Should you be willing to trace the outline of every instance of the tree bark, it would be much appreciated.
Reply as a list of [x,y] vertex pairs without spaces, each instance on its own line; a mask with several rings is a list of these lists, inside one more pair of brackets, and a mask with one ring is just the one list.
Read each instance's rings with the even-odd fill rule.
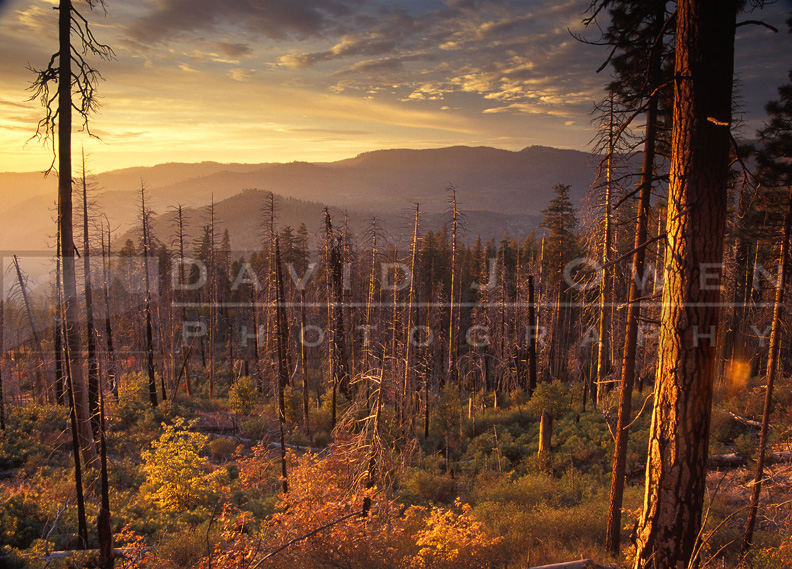
[[719,316],[720,284],[714,280],[712,271],[721,266],[727,197],[735,28],[737,0],[680,0],[677,4],[676,49],[671,168],[664,283],[653,413],[650,433],[644,505],[637,529],[636,569],[688,568],[700,530],[705,484],[715,358],[715,335]]

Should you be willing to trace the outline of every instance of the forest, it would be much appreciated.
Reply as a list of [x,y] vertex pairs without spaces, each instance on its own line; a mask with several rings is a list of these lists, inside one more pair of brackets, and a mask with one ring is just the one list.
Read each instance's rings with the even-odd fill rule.
[[220,230],[214,201],[198,212],[174,203],[160,224],[141,180],[136,228],[122,234],[92,202],[92,177],[83,155],[72,154],[71,126],[86,125],[97,108],[98,65],[115,54],[92,33],[89,18],[104,2],[59,0],[59,47],[45,69],[35,70],[32,91],[44,108],[37,134],[54,146],[52,175],[58,178],[57,244],[46,279],[34,283],[26,255],[8,255],[0,308],[0,566],[26,568],[429,568],[630,567],[652,569],[699,567],[783,568],[792,566],[792,352],[787,286],[792,231],[792,84],[781,84],[758,133],[733,128],[735,32],[741,25],[762,25],[757,2],[595,0],[580,7],[592,36],[576,38],[601,51],[612,76],[592,114],[598,130],[593,153],[597,176],[583,203],[575,203],[564,180],[557,181],[539,227],[527,236],[484,240],[466,229],[466,205],[449,183],[444,224],[430,227],[419,202],[407,204],[403,233],[395,235],[373,214],[363,230],[353,231],[345,215],[331,212],[295,227],[279,223],[279,209],[288,197],[260,190],[260,248],[251,254],[236,249],[228,229]]

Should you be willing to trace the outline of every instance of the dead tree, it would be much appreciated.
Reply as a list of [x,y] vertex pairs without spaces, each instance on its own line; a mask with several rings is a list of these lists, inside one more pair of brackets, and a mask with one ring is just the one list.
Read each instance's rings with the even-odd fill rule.
[[410,272],[410,280],[408,293],[405,347],[405,354],[403,384],[403,412],[405,417],[410,417],[411,424],[414,423],[414,415],[411,411],[414,389],[411,379],[412,363],[412,346],[413,342],[412,333],[414,308],[417,294],[416,289],[416,273],[418,254],[418,236],[420,213],[420,204],[416,202],[415,207],[414,225],[411,243]]
[[26,285],[26,279],[24,278],[19,265],[18,258],[14,255],[13,260],[18,280],[19,290],[22,296],[28,320],[34,340],[36,349],[44,372],[45,380],[42,382],[40,370],[36,370],[36,374],[39,392],[37,395],[41,400],[48,400],[49,390],[47,385],[49,375],[47,363],[44,354],[39,333],[34,320]]
[[[612,554],[617,554],[620,546],[621,519],[629,428],[631,421],[631,409],[637,354],[638,321],[641,309],[642,287],[646,253],[651,196],[654,176],[659,102],[655,96],[650,98],[646,115],[645,138],[640,183],[640,199],[634,239],[624,348],[621,375],[621,383],[609,505],[606,546]],[[658,82],[662,63],[662,30],[666,23],[665,5],[661,2],[656,9],[652,27],[657,40],[652,48],[648,80],[651,86]]]
[[792,234],[792,185],[790,191],[788,207],[785,217],[783,233],[773,309],[772,322],[766,376],[767,380],[756,467],[756,471],[744,538],[742,544],[743,550],[747,550],[751,546],[764,474],[764,467],[768,440],[770,417],[772,410],[772,401],[775,378],[778,374],[779,360],[779,351],[782,332],[781,328],[782,324],[781,319],[783,309],[785,292],[785,277],[788,265],[790,238]]
[[105,218],[107,222],[107,241],[105,244],[104,229],[100,230],[102,253],[103,287],[102,287],[105,303],[105,328],[107,351],[107,361],[106,365],[107,379],[109,383],[111,392],[116,401],[118,401],[118,389],[117,366],[113,336],[113,329],[111,319],[110,284],[111,251],[110,247],[111,239],[111,233],[109,221]]
[[[39,121],[36,136],[52,141],[55,153],[55,134],[57,130],[57,151],[50,169],[58,159],[58,221],[63,271],[63,315],[66,340],[70,362],[71,376],[79,443],[86,463],[90,464],[96,459],[96,450],[91,431],[87,392],[82,369],[82,352],[79,328],[79,310],[76,283],[72,204],[72,166],[71,141],[73,110],[77,110],[87,130],[89,115],[97,109],[95,89],[100,76],[98,71],[89,64],[85,57],[88,53],[106,60],[113,56],[112,49],[96,40],[85,18],[74,8],[71,0],[60,0],[58,10],[59,49],[50,59],[48,66],[42,70],[32,70],[37,74],[32,84],[33,98],[41,100],[46,115]],[[88,0],[89,8],[104,4],[102,0]],[[50,85],[57,82],[57,93],[50,94]],[[73,32],[78,40],[72,43]]]
[[92,288],[89,226],[87,188],[85,164],[85,155],[83,149],[81,178],[82,188],[83,238],[83,264],[84,292],[86,308],[88,387],[88,400],[94,439],[98,437],[100,428],[98,395],[99,389],[99,369],[97,353],[97,347],[98,339],[94,323],[93,294]]
[[[158,403],[157,390],[154,361],[153,330],[152,325],[150,279],[149,275],[150,229],[150,220],[151,212],[146,208],[145,201],[145,188],[141,183],[141,214],[143,257],[143,266],[145,289],[144,306],[146,333],[146,366],[148,381],[149,398],[152,406],[156,407]],[[164,386],[163,384],[163,400],[165,399]]]
[[459,231],[459,211],[457,206],[456,189],[453,185],[448,188],[449,196],[449,204],[452,217],[451,252],[451,275],[449,305],[449,321],[447,355],[447,377],[450,382],[456,381],[456,369],[458,354],[458,339],[456,333],[458,315],[455,309],[457,289],[457,254]]

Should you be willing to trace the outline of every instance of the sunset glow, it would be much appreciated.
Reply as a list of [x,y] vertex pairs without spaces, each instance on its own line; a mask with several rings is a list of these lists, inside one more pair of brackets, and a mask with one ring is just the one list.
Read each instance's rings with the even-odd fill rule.
[[[586,1],[447,2],[319,0],[298,2],[246,0],[224,6],[208,0],[108,1],[107,12],[76,3],[92,24],[97,39],[115,49],[115,61],[91,61],[106,79],[98,85],[102,106],[90,125],[102,142],[76,136],[75,147],[85,144],[96,171],[173,161],[265,162],[298,160],[330,161],[381,148],[426,148],[458,144],[483,145],[515,150],[534,144],[586,150],[593,133],[588,118],[594,102],[603,96],[604,76],[593,73],[607,53],[576,41],[571,33],[595,35],[580,24]],[[57,47],[57,15],[51,0],[10,1],[0,4],[0,103],[0,171],[32,171],[47,168],[53,154],[35,140],[28,142],[43,111],[26,89],[33,75],[26,67],[42,68]],[[753,26],[740,29],[738,72],[741,78],[745,118],[752,128],[761,121],[761,106],[785,75],[783,59],[765,57],[792,47],[789,36]],[[784,7],[776,4],[763,11],[763,18],[782,27]]]

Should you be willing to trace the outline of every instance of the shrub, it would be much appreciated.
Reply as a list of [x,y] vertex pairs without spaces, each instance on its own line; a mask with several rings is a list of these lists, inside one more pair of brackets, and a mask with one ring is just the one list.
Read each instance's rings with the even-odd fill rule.
[[542,383],[538,385],[531,398],[528,404],[528,408],[534,417],[539,418],[541,417],[543,410],[547,410],[554,419],[558,419],[568,411],[570,406],[570,393],[567,387],[561,381],[556,380],[551,383]]
[[198,454],[208,440],[208,436],[188,430],[195,425],[195,421],[187,423],[184,418],[177,418],[172,426],[163,424],[163,432],[158,441],[151,442],[152,451],[144,451],[142,456],[144,461],[143,469],[145,473],[150,497],[162,511],[177,511],[194,508],[199,505],[206,503],[221,490],[227,474],[224,468],[207,474],[207,460]]
[[259,401],[260,395],[255,381],[249,376],[242,376],[229,389],[229,404],[232,410],[239,414],[248,415],[255,407]]
[[456,502],[455,507],[461,511],[457,514],[453,511],[437,507],[427,510],[414,506],[405,512],[406,524],[410,523],[413,517],[423,518],[423,526],[415,535],[415,543],[418,549],[417,553],[409,559],[407,566],[411,569],[483,569],[502,565],[498,548],[504,538],[499,537],[489,537],[484,529],[484,525],[471,514],[471,505]]

